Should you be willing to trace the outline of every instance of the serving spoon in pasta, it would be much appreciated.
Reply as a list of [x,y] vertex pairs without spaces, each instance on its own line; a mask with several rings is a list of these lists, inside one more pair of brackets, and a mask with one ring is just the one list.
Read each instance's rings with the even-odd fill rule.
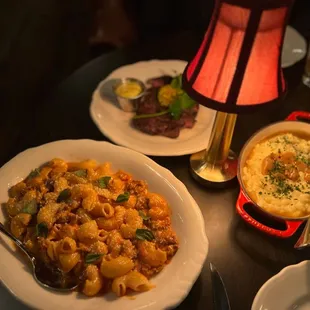
[[4,225],[0,222],[0,231],[8,237],[24,252],[31,262],[32,266],[33,275],[36,281],[43,287],[61,292],[66,292],[74,290],[78,287],[80,279],[66,276],[59,268],[50,266],[43,263],[44,262],[37,259],[30,253],[28,251],[25,247],[22,242],[5,229]]

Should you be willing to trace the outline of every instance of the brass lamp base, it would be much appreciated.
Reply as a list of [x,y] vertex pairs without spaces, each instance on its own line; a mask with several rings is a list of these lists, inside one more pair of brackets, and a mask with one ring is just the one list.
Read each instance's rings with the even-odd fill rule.
[[205,161],[205,150],[191,155],[190,160],[190,171],[194,179],[203,185],[211,187],[216,187],[220,188],[229,186],[230,183],[234,183],[236,179],[237,171],[237,157],[234,152],[230,150],[227,159],[223,163],[214,165],[210,164]]
[[230,149],[231,142],[237,115],[235,114],[230,114],[218,111],[216,114],[212,130],[208,149],[192,155],[190,159],[190,167],[192,176],[200,183],[207,186],[220,188],[229,186],[229,183],[233,183],[237,174],[237,157]]

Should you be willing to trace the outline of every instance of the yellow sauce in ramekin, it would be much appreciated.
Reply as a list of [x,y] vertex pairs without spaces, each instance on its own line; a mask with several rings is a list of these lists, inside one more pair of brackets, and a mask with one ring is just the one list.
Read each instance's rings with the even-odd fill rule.
[[127,82],[125,83],[120,85],[116,88],[115,93],[119,96],[126,98],[134,98],[138,96],[142,91],[142,86],[135,82]]

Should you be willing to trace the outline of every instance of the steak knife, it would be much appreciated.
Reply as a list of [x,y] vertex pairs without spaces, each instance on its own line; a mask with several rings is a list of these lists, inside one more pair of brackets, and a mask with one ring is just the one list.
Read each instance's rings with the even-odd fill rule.
[[222,279],[220,275],[213,264],[211,263],[210,262],[211,278],[212,282],[213,300],[214,310],[231,310],[230,305],[226,289]]

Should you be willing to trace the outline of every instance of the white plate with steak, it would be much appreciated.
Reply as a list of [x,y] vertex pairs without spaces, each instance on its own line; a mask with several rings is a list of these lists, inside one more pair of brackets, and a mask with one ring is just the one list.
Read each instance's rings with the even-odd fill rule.
[[[94,92],[90,109],[90,113],[94,122],[102,133],[109,139],[118,144],[152,156],[176,156],[189,154],[200,151],[208,146],[211,131],[214,119],[215,111],[209,109],[203,106],[191,105],[189,109],[183,110],[179,113],[178,108],[176,112],[181,114],[177,117],[171,117],[167,107],[167,114],[164,107],[158,105],[158,88],[164,84],[170,84],[172,78],[182,73],[187,63],[180,60],[152,60],[150,61],[145,61],[121,67],[112,72],[107,78],[100,83]],[[119,106],[115,97],[112,88],[116,81],[122,78],[135,78],[140,80],[146,85],[151,87],[138,105],[137,116],[135,112],[129,113],[122,110]],[[150,114],[162,114],[160,116],[132,119],[139,115]],[[153,79],[159,77],[159,79]]]

